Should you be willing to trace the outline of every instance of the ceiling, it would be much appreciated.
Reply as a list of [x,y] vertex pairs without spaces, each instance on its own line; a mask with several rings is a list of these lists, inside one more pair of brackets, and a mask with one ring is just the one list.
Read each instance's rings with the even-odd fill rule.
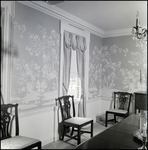
[[81,19],[95,26],[104,31],[108,31],[117,30],[123,29],[132,28],[132,26],[135,26],[136,22],[136,12],[139,11],[140,19],[140,25],[147,28],[147,1],[65,1],[54,5],[57,7]]

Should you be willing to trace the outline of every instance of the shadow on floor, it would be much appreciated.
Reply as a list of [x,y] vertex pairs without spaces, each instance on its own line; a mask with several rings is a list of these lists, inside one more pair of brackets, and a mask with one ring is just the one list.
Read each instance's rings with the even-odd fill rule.
[[[59,140],[55,142],[52,142],[42,147],[44,149],[74,149],[75,147],[76,145],[77,147],[77,141],[73,139],[70,139],[70,141],[68,137],[64,137],[64,141]],[[105,127],[105,126],[98,123],[94,123],[93,131],[93,135],[94,137],[97,133],[98,134],[107,129],[113,125],[115,124],[111,123],[108,123],[108,127]],[[90,134],[85,133],[81,135],[81,142],[83,142],[89,139],[90,138]],[[90,130],[90,127],[87,127],[85,130],[87,129]]]

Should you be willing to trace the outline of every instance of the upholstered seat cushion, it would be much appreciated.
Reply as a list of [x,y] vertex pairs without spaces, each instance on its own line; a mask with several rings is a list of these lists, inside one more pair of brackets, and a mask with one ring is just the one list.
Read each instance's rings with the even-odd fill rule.
[[41,142],[37,139],[31,138],[30,137],[20,136],[13,136],[15,137],[4,139],[5,140],[1,140],[1,149],[21,149],[31,145],[32,144],[39,142]]
[[117,113],[126,114],[127,112],[127,110],[117,109],[110,109],[106,111],[109,112],[113,112]]
[[82,125],[86,123],[87,122],[89,122],[94,119],[89,118],[77,117],[73,117],[64,121],[66,122],[64,123],[71,123],[77,125]]

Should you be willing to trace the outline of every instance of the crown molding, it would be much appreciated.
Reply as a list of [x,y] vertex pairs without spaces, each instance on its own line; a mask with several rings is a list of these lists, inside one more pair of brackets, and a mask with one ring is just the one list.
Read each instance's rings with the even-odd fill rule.
[[104,38],[111,37],[124,36],[128,35],[132,35],[131,30],[132,32],[132,27],[130,28],[123,29],[117,30],[113,30],[105,31],[103,39]]
[[43,1],[17,1],[19,2],[33,8],[38,10],[42,12],[52,16],[62,21],[65,21],[72,25],[82,29],[83,30],[85,30],[90,31],[90,32],[95,34],[103,38],[104,34],[104,31],[98,28],[83,20],[63,10],[59,8],[54,5],[50,5]]
[[[85,21],[65,11],[59,8],[54,5],[50,5],[43,1],[17,1],[19,2],[33,8],[38,10],[42,12],[52,16],[62,21],[64,21],[70,24],[83,30],[86,30],[102,38],[112,37],[121,36],[131,35],[132,26],[131,28],[128,28],[119,30],[115,30],[105,31]],[[13,1],[8,1],[7,2],[3,2],[3,6],[6,3],[12,2]]]
[[1,7],[5,7],[9,5],[11,5],[9,4],[13,1],[1,1]]

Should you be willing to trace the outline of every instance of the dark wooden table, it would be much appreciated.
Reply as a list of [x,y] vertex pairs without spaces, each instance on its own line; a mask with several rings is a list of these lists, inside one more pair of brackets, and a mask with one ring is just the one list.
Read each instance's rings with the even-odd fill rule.
[[102,132],[97,135],[96,135],[92,138],[77,146],[75,149],[136,149],[142,146],[142,141],[138,140],[137,138],[133,136],[133,132],[137,130],[138,130],[139,126],[139,119],[140,119],[138,114],[133,114],[127,118],[109,128]]

